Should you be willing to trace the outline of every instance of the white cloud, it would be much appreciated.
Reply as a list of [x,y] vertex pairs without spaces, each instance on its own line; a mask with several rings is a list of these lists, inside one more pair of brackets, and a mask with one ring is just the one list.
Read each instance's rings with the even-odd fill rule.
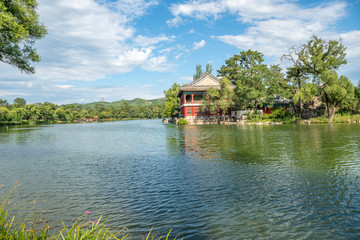
[[278,57],[279,53],[284,53],[290,46],[304,43],[311,35],[324,32],[337,20],[345,15],[345,11],[347,4],[344,2],[334,2],[308,8],[304,8],[294,2],[271,0],[255,0],[251,1],[239,0],[207,0],[203,1],[193,0],[186,3],[178,4],[173,4],[170,9],[175,18],[180,22],[185,17],[209,21],[215,20],[225,14],[233,14],[237,16],[239,21],[246,23],[248,27],[245,33],[237,35],[227,35],[217,36],[216,38],[228,44],[243,50],[252,49],[257,50],[263,53],[267,56]]
[[[154,0],[125,0],[119,1],[71,0],[54,1],[38,0],[38,7],[42,22],[47,26],[48,34],[45,38],[37,42],[37,48],[43,60],[36,66],[37,74],[31,77],[19,74],[17,69],[7,66],[2,75],[3,79],[21,79],[26,80],[30,78],[37,81],[47,80],[48,82],[55,81],[67,81],[71,80],[92,81],[104,78],[108,75],[128,72],[138,66],[145,65],[147,60],[151,65],[156,57],[160,59],[166,57],[156,50],[157,44],[173,39],[164,35],[149,37],[136,34],[136,30],[133,26],[132,20],[145,14],[149,8],[159,3]],[[170,66],[164,62],[157,61],[156,64],[165,64],[148,70],[153,71],[163,70]]]
[[74,88],[74,86],[72,85],[54,85],[61,89],[67,89]]
[[135,45],[143,47],[146,47],[158,44],[159,43],[165,41],[171,41],[176,37],[168,37],[164,35],[159,36],[155,37],[147,37],[142,35],[138,35],[134,40]]
[[114,1],[110,1],[102,0],[103,4],[107,6],[116,10],[116,11],[121,13],[122,15],[127,16],[128,19],[131,19],[143,16],[147,11],[150,7],[160,4],[158,0],[128,0]]
[[212,22],[226,15],[234,15],[246,28],[245,32],[238,34],[214,36],[213,37],[225,43],[236,47],[242,50],[246,50],[250,49],[260,51],[267,57],[274,59],[278,59],[275,63],[280,63],[279,58],[282,54],[287,52],[290,47],[303,44],[314,34],[322,38],[329,39],[342,39],[345,46],[347,46],[347,54],[348,64],[342,68],[342,72],[355,75],[360,63],[360,31],[345,32],[341,34],[334,32],[334,26],[338,20],[346,16],[346,12],[349,5],[346,1],[337,1],[314,3],[307,7],[302,6],[295,1],[277,0],[254,0],[250,1],[244,0],[191,0],[184,3],[180,3],[171,5],[170,10],[174,17],[167,22],[171,26],[176,26],[186,22],[186,19],[204,20],[208,22]]
[[206,42],[205,40],[200,40],[202,41],[192,43],[194,44],[193,49],[194,50],[200,49],[201,48],[205,46]]
[[170,8],[170,10],[175,17],[167,22],[169,26],[178,26],[182,21],[181,16],[197,18],[203,20],[207,20],[211,18],[217,19],[220,13],[226,12],[226,6],[220,1],[198,1],[194,0],[184,4],[173,4]]
[[327,5],[323,4],[313,8],[304,9],[292,2],[273,0],[254,0],[250,1],[244,0],[192,0],[185,3],[173,4],[170,8],[171,13],[174,15],[174,19],[167,21],[176,25],[183,22],[182,17],[188,17],[208,21],[215,20],[228,13],[234,14],[238,15],[239,20],[245,23],[251,23],[256,20],[262,19],[283,18],[300,18],[305,19],[312,18],[322,22],[330,21],[334,19],[343,16],[344,12],[345,2],[337,2]]
[[142,50],[134,49],[126,51],[125,53],[117,57],[119,58],[113,63],[125,72],[128,71],[132,71],[129,68],[142,65],[143,64],[148,60],[151,55],[152,51],[150,48],[146,48],[148,49]]
[[[58,1],[38,0],[38,11],[42,22],[47,26],[48,34],[45,38],[36,42],[36,46],[42,58],[42,62],[34,64],[36,68],[36,75],[21,74],[16,68],[0,63],[1,80],[8,82],[14,81],[14,84],[0,83],[0,88],[7,89],[0,92],[0,98],[10,97],[14,95],[28,95],[35,99],[40,99],[62,103],[64,98],[73,99],[76,95],[79,100],[84,99],[92,101],[88,96],[95,96],[102,95],[110,98],[117,94],[110,89],[102,90],[97,89],[91,90],[87,87],[80,88],[71,81],[94,81],[106,78],[110,75],[114,75],[132,71],[136,66],[149,71],[165,71],[172,70],[173,65],[168,62],[167,54],[171,52],[161,52],[163,45],[173,40],[174,36],[157,35],[147,36],[136,28],[135,20],[149,13],[150,9],[158,4],[159,0],[123,0],[119,1],[105,0],[64,0]],[[139,92],[145,96],[150,96],[150,90]],[[121,92],[120,88],[116,88],[120,93],[126,94],[126,90]],[[132,92],[135,97],[135,87]],[[119,94],[115,99],[119,99]]]

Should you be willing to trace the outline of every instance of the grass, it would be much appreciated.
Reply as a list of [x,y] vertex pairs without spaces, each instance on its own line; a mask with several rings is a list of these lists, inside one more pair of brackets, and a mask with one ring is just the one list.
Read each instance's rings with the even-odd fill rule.
[[[88,216],[91,212],[87,211],[74,222],[70,227],[66,227],[65,223],[62,222],[63,226],[61,230],[56,233],[51,232],[51,227],[47,222],[42,221],[38,213],[31,212],[30,207],[34,209],[35,202],[28,204],[18,204],[11,199],[12,195],[17,192],[17,188],[21,186],[16,181],[16,185],[11,190],[5,190],[4,185],[0,185],[0,240],[129,240],[134,239],[125,231],[128,229],[124,228],[121,231],[115,232],[106,226],[106,220],[102,221],[101,215],[96,221],[91,221]],[[151,229],[147,235],[145,240],[168,240],[171,233],[171,229],[164,238],[159,234],[153,234]],[[176,236],[174,240],[178,237]]]

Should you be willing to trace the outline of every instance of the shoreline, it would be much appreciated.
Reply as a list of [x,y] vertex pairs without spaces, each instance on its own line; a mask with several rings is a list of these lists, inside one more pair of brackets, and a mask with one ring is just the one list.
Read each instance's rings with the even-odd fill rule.
[[161,120],[161,118],[125,118],[123,119],[118,119],[108,120],[110,119],[95,121],[83,122],[79,122],[71,121],[73,122],[61,121],[30,121],[26,120],[19,122],[0,122],[0,127],[13,126],[18,126],[25,125],[23,126],[30,125],[46,125],[65,124],[82,124],[97,123],[110,122],[121,121],[140,120],[146,120],[157,119]]

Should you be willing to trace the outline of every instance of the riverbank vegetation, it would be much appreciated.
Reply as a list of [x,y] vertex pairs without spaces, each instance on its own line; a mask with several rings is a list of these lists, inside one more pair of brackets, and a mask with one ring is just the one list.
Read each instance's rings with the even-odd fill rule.
[[[295,122],[311,119],[315,122],[324,122],[324,117],[329,122],[349,122],[356,121],[360,112],[360,81],[356,87],[348,77],[338,75],[339,68],[347,63],[346,58],[346,48],[341,41],[333,40],[326,41],[313,35],[308,42],[298,47],[293,47],[286,53],[281,56],[281,60],[291,65],[284,70],[278,65],[264,65],[264,55],[257,51],[243,51],[226,60],[224,65],[217,71],[222,86],[220,91],[210,88],[205,95],[202,108],[213,114],[220,114],[231,105],[234,110],[252,110],[252,114],[247,114],[247,121],[270,121]],[[257,114],[257,110],[263,110],[265,106],[268,111],[263,114]],[[234,90],[228,87],[227,81],[236,86]],[[275,102],[280,97],[288,102]],[[226,95],[222,94],[226,90]],[[175,110],[172,114],[176,114]]]
[[75,104],[61,105],[61,106],[48,102],[31,104],[27,104],[25,99],[21,98],[16,98],[13,102],[13,104],[10,104],[5,100],[0,99],[0,123],[5,124],[18,124],[41,123],[69,123],[79,119],[93,119],[95,118],[101,121],[112,120],[137,119],[150,119],[161,118],[164,107],[164,99],[147,100],[141,99],[136,99],[128,101],[124,100],[110,103],[104,102],[100,102],[85,104]]
[[[127,232],[127,228],[124,228],[120,231],[112,231],[111,228],[106,226],[106,220],[103,220],[101,216],[95,220],[92,219],[90,211],[86,211],[83,215],[76,219],[72,225],[68,226],[63,222],[63,226],[60,230],[54,231],[49,223],[41,219],[41,213],[34,212],[35,206],[36,201],[29,204],[20,203],[12,198],[21,184],[17,183],[11,190],[5,190],[4,185],[0,185],[0,239],[13,240],[92,240],[99,239],[106,240],[122,240],[133,239]],[[168,240],[172,231],[170,230],[165,237],[160,234],[153,233],[151,229],[145,238],[141,236],[141,239],[152,240]]]

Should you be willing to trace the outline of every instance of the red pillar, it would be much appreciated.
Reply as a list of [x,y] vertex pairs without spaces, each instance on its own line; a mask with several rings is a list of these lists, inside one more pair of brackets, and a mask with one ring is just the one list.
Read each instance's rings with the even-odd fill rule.
[[191,103],[193,103],[193,95],[195,94],[191,94]]

